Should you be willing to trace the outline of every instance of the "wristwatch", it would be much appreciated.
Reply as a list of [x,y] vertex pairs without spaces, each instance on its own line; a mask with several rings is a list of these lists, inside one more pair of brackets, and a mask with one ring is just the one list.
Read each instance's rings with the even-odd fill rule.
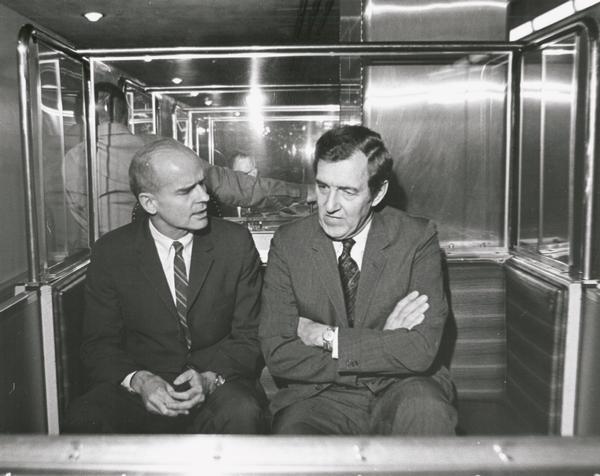
[[223,375],[217,374],[215,380],[215,387],[219,387],[226,383],[226,379],[222,376]]
[[333,348],[333,344],[335,337],[335,329],[331,327],[325,327],[327,328],[323,331],[322,338],[322,346],[325,351],[332,352]]

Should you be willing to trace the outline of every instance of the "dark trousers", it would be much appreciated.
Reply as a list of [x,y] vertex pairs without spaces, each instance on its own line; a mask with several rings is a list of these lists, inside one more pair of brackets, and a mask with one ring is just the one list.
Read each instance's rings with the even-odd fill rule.
[[105,433],[128,434],[177,433],[208,434],[261,434],[267,432],[268,415],[266,409],[267,401],[261,386],[254,380],[239,379],[230,381],[219,387],[201,404],[190,411],[189,415],[170,417],[153,414],[146,410],[139,395],[130,393],[119,385],[101,384],[95,387],[87,393],[73,401],[69,408],[63,428],[63,433]]
[[395,383],[376,395],[365,388],[358,389],[352,388],[332,387],[312,397],[295,403],[279,411],[274,417],[273,432],[278,434],[395,435],[428,436],[454,435],[457,422],[457,412],[452,404],[453,396],[451,389],[445,388],[434,379],[429,377],[410,377]]

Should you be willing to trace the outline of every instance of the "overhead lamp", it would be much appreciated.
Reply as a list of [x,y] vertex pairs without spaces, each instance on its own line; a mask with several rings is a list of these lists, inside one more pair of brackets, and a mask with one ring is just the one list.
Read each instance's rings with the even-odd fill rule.
[[590,7],[596,4],[600,3],[600,0],[574,0],[574,5],[576,10],[579,11]]
[[207,106],[211,106],[213,103],[213,99],[208,96],[207,95],[204,99],[204,104]]
[[509,37],[509,41],[515,41],[520,39],[534,32],[532,21],[528,21],[510,30]]
[[536,31],[540,30],[565,18],[575,13],[575,9],[571,0],[562,4],[538,16],[533,19],[533,26]]
[[171,81],[175,84],[177,85],[181,84],[183,80],[182,79],[178,77],[173,77]]
[[90,22],[96,22],[103,18],[104,14],[100,12],[88,12],[83,14],[84,17]]

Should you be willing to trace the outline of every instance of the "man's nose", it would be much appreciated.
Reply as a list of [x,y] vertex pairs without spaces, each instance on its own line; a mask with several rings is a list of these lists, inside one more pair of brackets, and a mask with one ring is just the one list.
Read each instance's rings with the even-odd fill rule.
[[337,191],[332,189],[330,189],[328,193],[327,198],[325,203],[326,211],[329,213],[336,211],[339,207]]
[[203,202],[208,202],[210,198],[210,197],[205,186],[205,185],[198,184],[196,187],[195,192],[196,196],[196,200]]

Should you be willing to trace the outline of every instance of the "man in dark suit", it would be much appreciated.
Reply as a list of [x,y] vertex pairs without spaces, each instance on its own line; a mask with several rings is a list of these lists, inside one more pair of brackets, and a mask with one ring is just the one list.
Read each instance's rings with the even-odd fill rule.
[[207,217],[207,196],[203,166],[193,152],[172,139],[163,139],[147,145],[135,154],[130,169],[131,189],[150,218],[118,228],[99,239],[93,247],[87,278],[82,350],[84,363],[93,384],[92,389],[74,402],[69,411],[66,428],[70,432],[151,433],[159,432],[228,433],[257,433],[263,431],[265,398],[257,378],[263,366],[257,335],[261,279],[259,258],[249,232],[239,225]]
[[264,285],[259,335],[268,368],[280,387],[271,403],[275,432],[287,434],[373,434],[446,435],[455,433],[456,411],[452,405],[453,389],[448,370],[435,362],[448,309],[444,293],[440,250],[434,225],[426,219],[413,217],[391,207],[376,211],[386,193],[393,162],[379,134],[361,126],[344,126],[328,131],[317,141],[315,153],[318,214],[281,227],[272,239]]

